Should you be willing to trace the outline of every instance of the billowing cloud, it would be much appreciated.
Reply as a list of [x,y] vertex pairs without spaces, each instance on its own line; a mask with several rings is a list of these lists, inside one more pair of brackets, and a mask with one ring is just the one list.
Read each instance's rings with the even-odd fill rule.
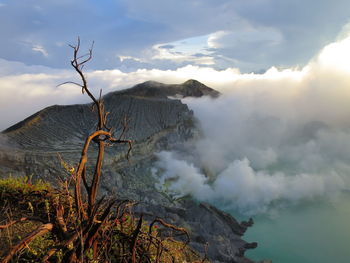
[[[82,95],[80,89],[73,85],[69,85],[57,86],[66,81],[79,81],[76,74],[73,70],[68,70],[56,69],[40,66],[28,66],[19,62],[8,61],[0,59],[0,88],[2,95],[0,99],[1,110],[4,114],[0,120],[0,129],[2,130],[38,111],[45,107],[55,104],[63,104],[82,103],[89,102],[88,98]],[[209,84],[213,84],[217,80],[218,86],[225,84],[230,74],[238,70],[230,69],[223,71],[219,71],[209,68],[203,68],[191,65],[173,70],[169,70],[165,71],[156,69],[149,70],[145,69],[141,69],[131,72],[123,72],[119,70],[104,70],[88,71],[86,72],[91,90],[97,95],[102,88],[103,94],[120,89],[132,87],[132,86],[145,81],[152,80],[167,83],[180,83],[192,78],[204,81],[210,80]]]
[[350,120],[350,66],[349,62],[350,36],[340,41],[327,45],[305,68],[281,70],[272,68],[263,74],[251,74],[231,73],[226,83],[226,88],[221,88],[223,95],[217,99],[205,98],[184,100],[191,108],[198,119],[203,135],[188,157],[183,154],[159,152],[158,173],[161,182],[167,182],[168,188],[175,195],[191,195],[200,200],[213,202],[226,208],[237,209],[246,214],[264,213],[279,205],[286,205],[296,202],[334,196],[341,191],[350,189]]
[[[234,209],[249,215],[268,212],[272,205],[287,205],[283,202],[290,202],[309,201],[321,196],[335,194],[340,190],[345,188],[343,179],[338,173],[322,174],[311,174],[305,173],[288,175],[280,171],[273,173],[269,173],[263,170],[258,171],[253,169],[248,158],[237,159],[228,164],[215,178],[208,178],[197,168],[192,164],[184,160],[178,159],[169,152],[161,152],[157,155],[159,159],[157,165],[161,172],[159,189],[165,189],[173,198],[191,195],[195,198],[201,201],[213,202],[220,206],[230,210]],[[169,185],[166,189],[163,185]],[[214,182],[209,183],[210,179]]]

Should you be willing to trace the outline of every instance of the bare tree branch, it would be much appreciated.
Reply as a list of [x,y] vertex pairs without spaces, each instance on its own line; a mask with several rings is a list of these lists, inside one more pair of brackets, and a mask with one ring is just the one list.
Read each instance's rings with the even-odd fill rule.
[[51,223],[46,223],[48,224],[43,224],[38,228],[32,232],[26,237],[20,241],[17,245],[12,248],[8,254],[4,257],[0,263],[8,263],[12,259],[15,254],[27,246],[30,242],[36,238],[36,237],[41,236],[49,232],[53,229],[53,224]]
[[67,81],[65,82],[64,82],[56,86],[57,87],[68,84],[73,84],[78,86],[82,88],[83,86],[81,84],[71,81]]
[[4,225],[0,225],[0,230],[6,229],[10,227],[15,224],[26,221],[32,221],[43,222],[45,221],[38,217],[23,217],[17,220],[10,221],[10,222]]

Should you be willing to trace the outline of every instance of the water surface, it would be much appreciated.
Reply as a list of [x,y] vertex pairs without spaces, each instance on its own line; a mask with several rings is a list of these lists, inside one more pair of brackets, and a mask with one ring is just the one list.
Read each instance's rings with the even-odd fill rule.
[[[274,263],[350,263],[350,193],[344,193],[336,200],[315,202],[283,209],[278,211],[278,215],[272,216],[254,216],[255,225],[246,232],[244,239],[250,242],[257,241],[259,245],[257,249],[248,251],[246,254],[249,258],[256,260],[265,259],[272,259]],[[235,211],[231,213],[235,216]]]

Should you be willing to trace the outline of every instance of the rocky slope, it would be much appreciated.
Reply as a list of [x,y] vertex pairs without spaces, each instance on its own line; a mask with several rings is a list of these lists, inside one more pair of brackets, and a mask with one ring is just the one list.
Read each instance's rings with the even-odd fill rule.
[[[120,120],[126,117],[130,120],[125,137],[134,140],[133,148],[130,163],[125,158],[126,147],[118,146],[107,148],[104,163],[101,194],[115,194],[122,198],[134,199],[140,202],[136,211],[151,216],[158,215],[175,224],[186,227],[190,230],[192,238],[192,247],[203,253],[206,242],[208,242],[208,255],[215,262],[253,262],[243,256],[246,249],[256,247],[256,243],[248,243],[241,239],[246,229],[253,222],[246,222],[240,223],[227,214],[207,204],[199,204],[189,198],[175,201],[165,194],[155,188],[156,179],[152,174],[151,170],[156,159],[154,153],[163,150],[172,150],[180,148],[199,137],[199,132],[196,127],[193,114],[184,103],[174,98],[190,96],[199,97],[204,95],[215,97],[219,96],[218,92],[193,79],[179,85],[167,85],[155,82],[146,82],[126,90],[107,94],[103,99],[109,115],[108,126],[115,127],[115,137],[120,134],[122,127]],[[42,110],[2,132],[6,145],[2,145],[0,151],[0,176],[15,175],[30,175],[54,182],[65,173],[60,160],[61,159],[73,165],[77,163],[83,143],[87,135],[95,130],[96,120],[96,112],[91,112],[91,104],[62,106],[55,105]],[[92,159],[95,153],[92,148],[89,155]]]

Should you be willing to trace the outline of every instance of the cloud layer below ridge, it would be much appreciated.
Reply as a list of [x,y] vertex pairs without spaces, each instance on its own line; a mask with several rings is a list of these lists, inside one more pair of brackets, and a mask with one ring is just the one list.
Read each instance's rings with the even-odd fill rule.
[[[197,158],[186,158],[175,153],[163,152],[159,153],[158,168],[162,171],[161,182],[171,179],[173,182],[169,188],[174,194],[183,195],[190,194],[200,200],[218,203],[227,208],[237,209],[246,214],[252,214],[266,212],[277,205],[282,205],[320,198],[336,196],[338,192],[350,188],[350,70],[350,36],[327,46],[303,69],[288,69],[280,71],[273,67],[264,74],[232,74],[231,85],[221,89],[225,93],[217,99],[206,98],[185,100],[199,120],[204,136],[197,144],[193,153]],[[194,163],[188,162],[192,159]]]

